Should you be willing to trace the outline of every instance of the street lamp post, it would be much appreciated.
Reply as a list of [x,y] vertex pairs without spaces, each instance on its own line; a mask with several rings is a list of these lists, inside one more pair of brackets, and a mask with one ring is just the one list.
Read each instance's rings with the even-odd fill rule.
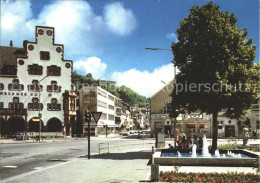
[[38,89],[39,93],[39,99],[38,104],[39,102],[38,109],[39,114],[38,112],[39,124],[39,143],[41,140],[41,116],[42,118],[41,109],[41,105],[40,100],[41,92],[40,94],[41,90],[40,82],[49,76],[50,75],[46,75],[45,77],[40,80],[39,80],[38,84],[39,90]]

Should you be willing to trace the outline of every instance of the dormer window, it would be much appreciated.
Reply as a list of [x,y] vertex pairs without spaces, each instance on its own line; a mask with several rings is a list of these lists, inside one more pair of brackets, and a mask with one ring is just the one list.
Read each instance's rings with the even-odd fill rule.
[[50,53],[46,51],[41,51],[40,54],[40,59],[43,60],[50,60]]
[[13,79],[12,83],[8,84],[8,90],[11,91],[20,91],[24,90],[24,85],[20,84],[19,85],[19,80],[17,79]]

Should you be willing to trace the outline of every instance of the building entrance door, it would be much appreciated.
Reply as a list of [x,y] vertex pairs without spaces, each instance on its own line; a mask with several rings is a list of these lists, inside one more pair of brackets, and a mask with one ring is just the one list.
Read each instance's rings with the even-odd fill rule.
[[228,137],[226,138],[233,136],[231,137],[235,137],[235,126],[233,125],[226,125],[225,128],[225,137]]

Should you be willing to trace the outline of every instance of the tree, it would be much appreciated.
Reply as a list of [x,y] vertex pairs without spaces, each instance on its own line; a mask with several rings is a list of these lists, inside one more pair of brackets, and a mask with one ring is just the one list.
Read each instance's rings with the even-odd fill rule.
[[246,37],[248,33],[246,29],[240,29],[236,23],[237,19],[233,13],[225,12],[219,10],[219,6],[211,2],[199,7],[194,5],[190,10],[190,14],[180,22],[180,27],[177,31],[179,42],[172,42],[172,49],[174,56],[173,63],[177,66],[180,71],[177,75],[174,89],[172,93],[171,115],[175,117],[184,110],[188,112],[199,110],[213,115],[213,136],[212,149],[217,149],[217,114],[222,110],[226,111],[227,117],[234,118],[238,118],[242,115],[244,110],[250,108],[251,104],[259,98],[259,64],[254,65],[256,45],[252,45],[252,40]]

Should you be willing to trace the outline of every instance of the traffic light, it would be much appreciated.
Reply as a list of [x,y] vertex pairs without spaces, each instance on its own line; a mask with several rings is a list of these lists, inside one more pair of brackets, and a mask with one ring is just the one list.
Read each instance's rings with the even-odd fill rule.
[[91,120],[91,112],[90,114],[89,110],[85,110],[85,116],[84,114],[85,118],[85,122],[90,122]]

